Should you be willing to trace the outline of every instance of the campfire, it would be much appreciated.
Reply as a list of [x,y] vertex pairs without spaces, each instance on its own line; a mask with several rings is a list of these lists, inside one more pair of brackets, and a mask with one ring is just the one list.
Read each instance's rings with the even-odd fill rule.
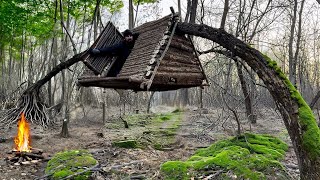
[[15,148],[14,150],[21,152],[30,152],[31,150],[31,143],[30,128],[29,124],[26,119],[23,112],[22,114],[21,112],[21,117],[19,121],[18,122],[18,133],[14,140],[15,144]]
[[37,163],[41,161],[45,157],[41,154],[44,152],[40,149],[32,148],[31,145],[31,140],[30,127],[28,122],[25,117],[24,113],[21,113],[20,120],[19,118],[18,125],[17,135],[14,139],[14,144],[15,146],[13,150],[9,152],[10,156],[6,158],[7,161],[16,165],[26,164]]

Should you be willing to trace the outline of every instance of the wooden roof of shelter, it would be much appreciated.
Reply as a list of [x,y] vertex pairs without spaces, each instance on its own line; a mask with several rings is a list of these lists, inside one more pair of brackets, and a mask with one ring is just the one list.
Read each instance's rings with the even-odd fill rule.
[[[90,70],[86,70],[82,76],[77,79],[80,86],[89,86],[119,89],[131,89],[137,91],[162,91],[206,85],[207,80],[200,62],[197,56],[195,49],[191,40],[184,35],[176,33],[176,26],[180,17],[176,14],[171,14],[158,20],[146,23],[133,29],[134,32],[138,32],[139,36],[131,52],[117,77],[108,77],[96,76],[108,70],[117,57],[94,57],[87,53],[84,57],[83,61]],[[91,48],[99,48],[111,45],[122,40],[122,36],[113,25],[109,22],[106,27],[94,43]]]

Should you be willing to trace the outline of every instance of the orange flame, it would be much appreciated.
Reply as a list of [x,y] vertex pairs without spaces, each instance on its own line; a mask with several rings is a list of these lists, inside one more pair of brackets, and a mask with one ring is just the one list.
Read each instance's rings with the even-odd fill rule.
[[22,152],[22,151],[29,152],[31,151],[31,145],[30,147],[31,142],[30,129],[29,125],[25,117],[24,113],[21,113],[21,118],[18,123],[18,133],[14,140],[15,144],[15,150]]

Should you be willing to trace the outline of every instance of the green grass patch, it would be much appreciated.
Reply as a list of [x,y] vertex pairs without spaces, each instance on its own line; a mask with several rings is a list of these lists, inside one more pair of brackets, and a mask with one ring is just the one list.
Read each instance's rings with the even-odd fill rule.
[[[129,138],[125,137],[132,140],[137,142],[134,144],[128,144],[127,139],[123,139],[123,137],[119,138],[118,140],[113,142],[113,146],[128,148],[141,148],[151,146],[156,149],[161,150],[165,148],[170,148],[175,142],[175,138],[176,132],[180,126],[182,118],[182,114],[181,110],[176,110],[171,113],[147,114],[136,114],[125,116],[124,120],[128,123],[129,127],[128,131],[132,131]],[[123,123],[120,119],[119,121],[113,121],[120,125],[112,127],[118,127],[121,125],[123,129]]]
[[178,175],[180,179],[189,179],[194,176],[199,176],[208,171],[218,170],[222,169],[225,173],[221,173],[220,177],[226,177],[229,170],[233,171],[237,175],[238,179],[266,179],[267,175],[276,176],[281,176],[285,175],[284,169],[279,161],[283,158],[288,147],[285,143],[277,138],[267,135],[245,134],[242,136],[219,141],[211,145],[210,147],[197,150],[194,155],[190,157],[187,161],[170,161],[162,164],[161,169],[165,179],[178,179],[174,176]]
[[124,148],[137,148],[138,146],[138,144],[136,140],[123,140],[121,141],[116,141],[112,142],[112,146]]
[[[85,169],[93,166],[97,164],[98,163],[87,150],[72,150],[70,151],[66,151],[55,154],[53,158],[49,161],[45,170],[45,174],[50,175],[54,180],[58,179],[62,179],[78,172],[84,171]],[[82,174],[73,177],[73,179],[78,180],[82,180],[89,179],[89,178],[92,173],[93,172],[89,171]]]

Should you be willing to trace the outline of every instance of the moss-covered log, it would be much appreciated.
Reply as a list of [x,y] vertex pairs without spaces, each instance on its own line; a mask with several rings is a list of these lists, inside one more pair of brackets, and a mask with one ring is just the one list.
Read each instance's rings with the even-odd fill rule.
[[213,41],[219,44],[231,52],[233,56],[238,57],[245,61],[257,74],[264,83],[273,97],[278,106],[291,139],[298,159],[301,179],[320,179],[320,131],[317,125],[312,111],[300,94],[287,78],[281,71],[274,61],[270,60],[268,57],[222,29],[218,29],[205,25],[201,25],[185,23],[179,23],[177,28],[180,32],[205,38]]

